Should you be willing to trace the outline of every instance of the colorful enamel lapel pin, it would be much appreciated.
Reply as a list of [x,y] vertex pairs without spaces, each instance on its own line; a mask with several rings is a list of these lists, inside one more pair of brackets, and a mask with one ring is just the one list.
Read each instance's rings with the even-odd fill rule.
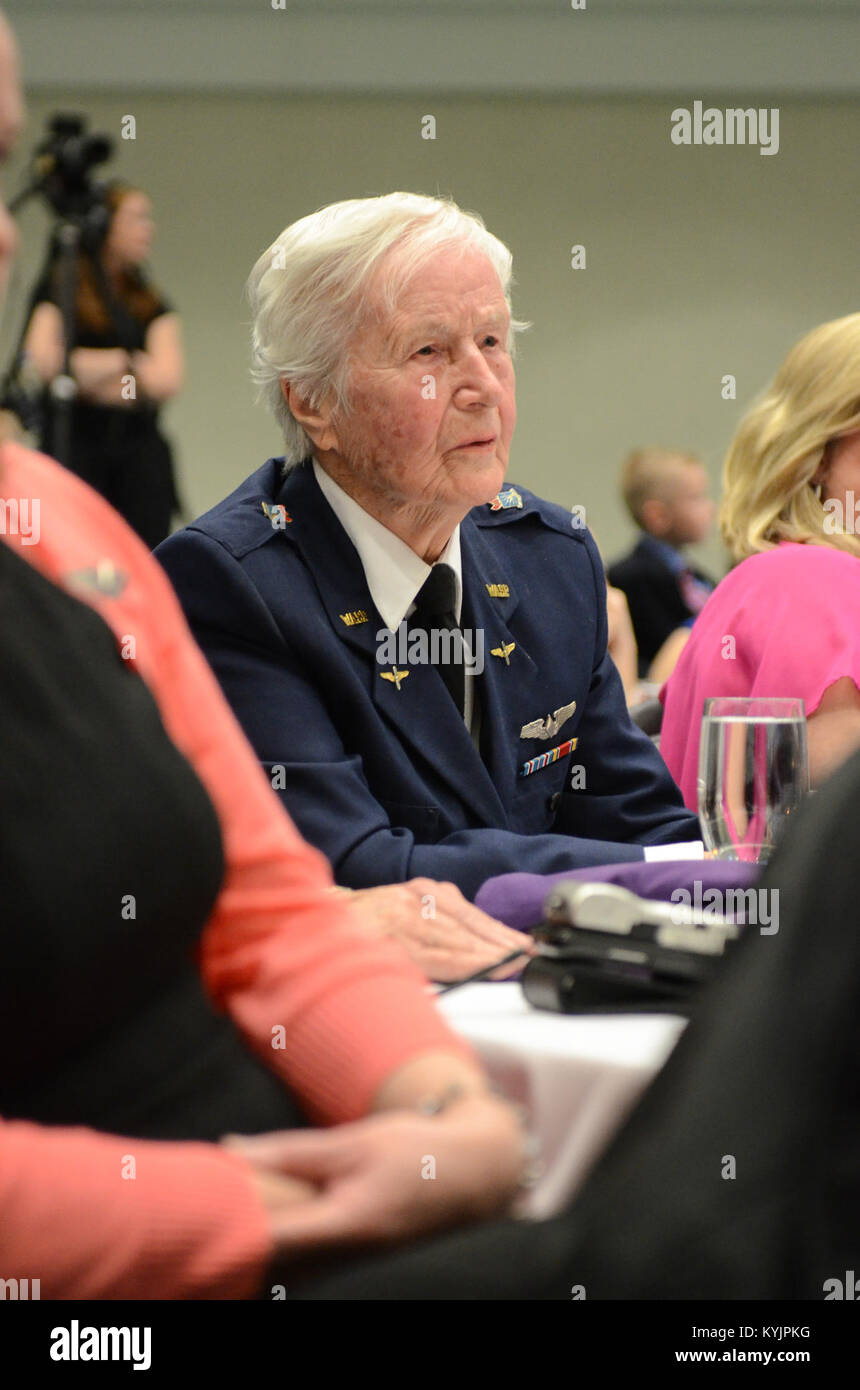
[[283,504],[270,504],[266,500],[262,500],[261,504],[263,512],[270,521],[272,525],[273,529],[285,529],[285,525],[292,523],[292,518]]
[[511,509],[522,509],[523,505],[521,496],[514,487],[510,487],[499,492],[491,502],[487,504],[491,510],[495,511]]

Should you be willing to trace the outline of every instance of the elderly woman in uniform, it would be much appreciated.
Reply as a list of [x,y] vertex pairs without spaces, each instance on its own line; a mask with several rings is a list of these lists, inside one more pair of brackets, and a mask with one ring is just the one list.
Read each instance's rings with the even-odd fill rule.
[[471,897],[486,877],[516,869],[544,873],[649,856],[646,847],[698,840],[699,831],[650,740],[630,723],[619,676],[608,654],[605,582],[597,548],[577,517],[505,481],[516,416],[513,346],[510,251],[475,217],[446,200],[395,193],[332,205],[287,227],[257,262],[250,277],[255,377],[284,432],[284,454],[269,460],[219,505],[158,549],[197,638],[283,803],[305,836],[328,855],[340,884],[356,888],[426,876],[451,881]]

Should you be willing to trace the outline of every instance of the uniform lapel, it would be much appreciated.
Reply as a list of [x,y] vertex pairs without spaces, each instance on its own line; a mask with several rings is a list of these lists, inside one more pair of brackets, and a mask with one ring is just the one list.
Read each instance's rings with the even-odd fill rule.
[[519,769],[533,746],[520,741],[520,729],[524,721],[523,711],[536,713],[545,703],[541,673],[518,632],[515,615],[520,599],[510,574],[504,571],[483,531],[467,517],[461,527],[461,551],[463,559],[464,623],[484,633],[484,669],[478,685],[482,716],[481,752],[493,782],[506,803],[516,788]]
[[288,473],[277,498],[291,515],[290,537],[301,553],[316,585],[332,628],[346,644],[372,659],[376,649],[376,633],[382,625],[382,620],[372,601],[360,560],[354,547],[320,491],[310,464],[302,464]]
[[[308,464],[290,471],[277,497],[293,519],[289,531],[314,579],[333,631],[355,654],[366,674],[371,699],[408,747],[454,790],[482,824],[497,824],[502,806],[489,774],[438,672],[431,666],[403,660],[378,662],[377,653],[385,650],[376,637],[385,625],[372,600],[358,553],[322,493]],[[406,633],[394,635],[395,656],[409,653]]]
[[[481,824],[498,823],[501,802],[467,728],[437,670],[427,664],[411,663],[408,658],[402,662],[380,664],[375,662],[372,693],[375,704],[398,731],[403,741],[451,787],[461,802],[470,807]],[[387,675],[396,673],[398,680],[389,680]]]

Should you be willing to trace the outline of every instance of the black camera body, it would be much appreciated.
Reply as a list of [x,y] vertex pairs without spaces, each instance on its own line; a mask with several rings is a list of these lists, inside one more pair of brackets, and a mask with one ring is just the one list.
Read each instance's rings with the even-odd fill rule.
[[35,150],[33,158],[34,182],[61,219],[89,219],[96,208],[104,206],[104,185],[93,177],[94,168],[110,159],[113,152],[113,142],[108,136],[86,132],[86,119],[76,114],[57,113],[48,119],[48,135]]
[[523,993],[534,1007],[560,1012],[690,1012],[699,987],[714,977],[728,948],[738,935],[738,926],[712,914],[696,916],[690,909],[640,898],[615,884],[571,882],[557,884],[544,905],[545,921],[532,932],[543,950],[529,962],[522,976]]
[[[28,198],[38,193],[46,199],[58,219],[50,238],[42,273],[37,280],[36,291],[49,266],[60,267],[69,305],[73,304],[78,253],[86,253],[96,264],[110,221],[105,182],[94,178],[94,170],[113,155],[113,142],[108,136],[87,132],[85,118],[75,113],[56,113],[48,119],[46,136],[33,152],[26,189],[9,205],[13,213]],[[26,364],[22,349],[24,337],[35,300],[31,297],[15,351],[0,385],[0,407],[16,416],[21,428],[37,441],[42,439],[49,410],[62,410],[62,402],[54,401]],[[62,460],[67,446],[57,441],[52,452]]]

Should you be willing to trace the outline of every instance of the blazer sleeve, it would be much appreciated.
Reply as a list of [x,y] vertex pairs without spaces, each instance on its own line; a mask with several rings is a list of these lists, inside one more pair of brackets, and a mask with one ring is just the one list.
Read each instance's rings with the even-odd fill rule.
[[[685,808],[681,794],[652,740],[630,719],[621,679],[608,651],[608,624],[602,566],[592,537],[586,542],[594,579],[598,624],[595,646],[595,665],[584,716],[578,730],[585,784],[564,796],[559,820],[571,834],[578,834],[586,825],[592,833],[607,834],[622,820],[628,825],[630,837],[643,846],[697,840],[701,834],[698,819]],[[600,755],[589,761],[587,749],[598,749]]]
[[[550,873],[643,858],[642,843],[698,839],[698,823],[687,812],[653,744],[630,724],[619,678],[607,656],[593,678],[590,720],[603,749],[614,747],[610,769],[599,780],[586,806],[572,819],[559,818],[560,832],[525,834],[499,828],[475,827],[456,830],[433,843],[423,843],[371,791],[359,756],[345,748],[326,703],[329,693],[286,642],[256,586],[224,545],[191,528],[174,535],[158,553],[177,588],[193,632],[264,767],[271,773],[284,805],[306,837],[325,851],[341,884],[360,887],[423,876],[454,882],[471,898],[488,877],[515,871]],[[631,765],[642,775],[628,842],[612,839],[626,819]],[[602,613],[602,652],[606,646],[605,604]],[[623,799],[626,817],[616,814]]]

